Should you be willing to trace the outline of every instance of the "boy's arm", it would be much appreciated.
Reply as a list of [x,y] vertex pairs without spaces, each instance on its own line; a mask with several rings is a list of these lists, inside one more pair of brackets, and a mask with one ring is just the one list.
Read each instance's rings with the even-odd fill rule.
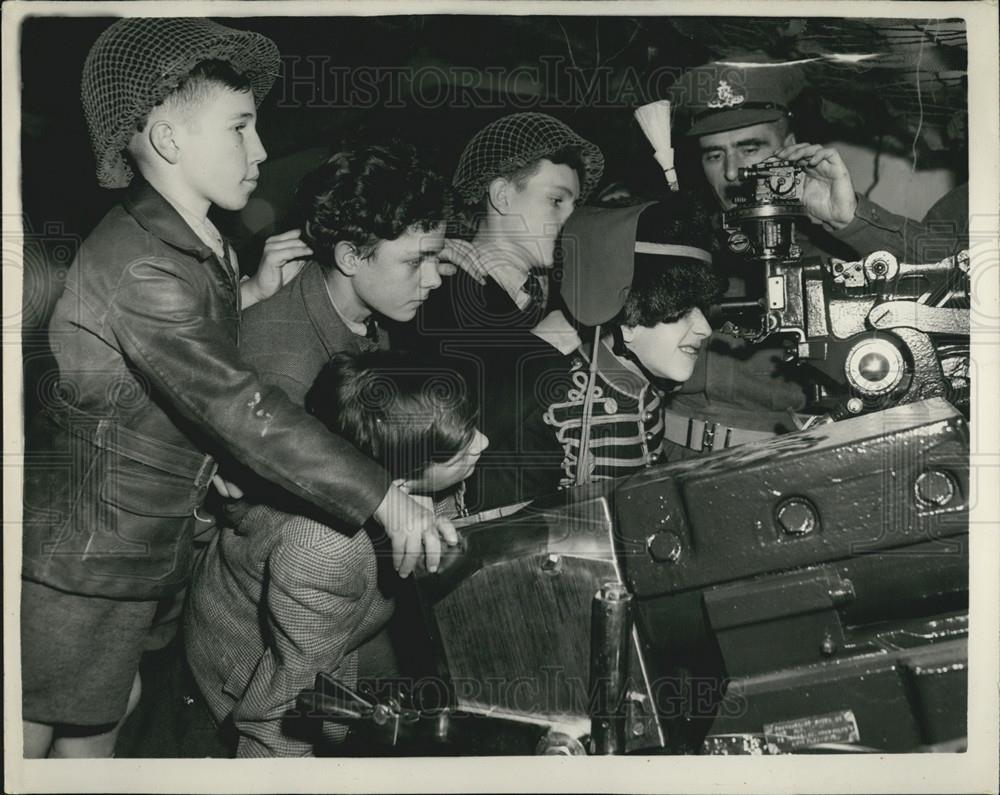
[[184,265],[165,258],[140,259],[127,268],[110,305],[109,325],[128,359],[184,417],[254,471],[341,520],[352,532],[373,514],[389,490],[390,478],[381,467],[344,440],[328,432],[323,425],[289,400],[280,389],[263,383],[254,370],[241,361],[227,326],[204,316],[206,285],[191,280]]
[[[370,561],[364,558],[370,547],[367,536],[359,535],[352,539],[332,539],[334,547],[319,550],[312,544],[284,543],[277,546],[268,561],[263,615],[266,623],[268,647],[245,692],[233,711],[234,724],[240,736],[237,755],[242,757],[311,755],[313,743],[283,731],[282,718],[294,705],[297,694],[313,685],[316,673],[322,671],[337,675],[351,688],[357,685],[357,660],[345,656],[352,652],[348,642],[362,628],[374,632],[375,627],[363,627],[370,601],[370,589],[376,588],[374,576],[366,576]],[[331,726],[331,739],[340,740],[346,732]],[[303,523],[309,521],[297,516],[291,522]]]

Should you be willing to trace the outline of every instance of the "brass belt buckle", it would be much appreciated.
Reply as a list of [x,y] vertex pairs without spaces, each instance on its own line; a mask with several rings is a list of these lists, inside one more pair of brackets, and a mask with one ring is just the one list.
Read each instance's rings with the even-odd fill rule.
[[715,436],[718,425],[718,422],[710,422],[706,421],[704,424],[704,428],[702,436],[702,451],[712,451],[714,446]]
[[[686,445],[689,449],[700,451],[710,451],[714,449],[715,436],[719,423],[700,420],[693,418],[688,418]],[[694,447],[695,422],[701,422],[703,425],[700,450]]]

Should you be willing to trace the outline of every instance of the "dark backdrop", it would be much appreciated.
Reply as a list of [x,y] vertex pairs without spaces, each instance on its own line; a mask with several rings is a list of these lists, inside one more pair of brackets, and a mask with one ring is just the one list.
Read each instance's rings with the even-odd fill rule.
[[[962,21],[692,17],[449,16],[301,18],[249,17],[218,21],[263,32],[274,40],[282,53],[282,73],[260,111],[259,129],[269,155],[257,193],[242,213],[218,213],[214,219],[236,244],[245,271],[253,271],[264,238],[284,229],[293,185],[332,146],[346,138],[377,139],[392,135],[413,141],[442,172],[450,175],[464,144],[475,130],[508,111],[539,110],[560,117],[603,148],[608,163],[602,187],[621,182],[635,195],[654,196],[665,188],[662,176],[632,115],[635,106],[662,97],[682,68],[753,49],[781,59],[803,59],[809,87],[797,105],[799,140],[847,140],[909,157],[916,152],[916,168],[947,167],[966,179],[966,38]],[[89,48],[111,18],[31,17],[21,27],[22,107],[22,189],[26,231],[24,297],[26,384],[30,414],[33,376],[45,357],[44,327],[78,243],[118,198],[117,192],[99,189],[79,98],[81,69]],[[835,53],[867,53],[872,56],[852,65],[829,59]],[[685,185],[698,181],[688,162],[681,175]]]

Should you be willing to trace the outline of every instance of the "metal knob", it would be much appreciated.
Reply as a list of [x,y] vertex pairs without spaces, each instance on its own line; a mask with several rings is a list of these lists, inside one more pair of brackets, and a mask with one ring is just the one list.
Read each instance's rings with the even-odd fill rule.
[[866,278],[870,281],[890,280],[895,278],[899,270],[898,261],[896,257],[887,251],[876,251],[867,256],[864,261],[863,267]]

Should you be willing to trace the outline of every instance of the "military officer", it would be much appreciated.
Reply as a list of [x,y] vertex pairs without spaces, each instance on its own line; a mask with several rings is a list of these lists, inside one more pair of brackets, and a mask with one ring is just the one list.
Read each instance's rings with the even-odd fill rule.
[[[930,235],[926,226],[893,213],[857,193],[846,165],[836,148],[797,141],[791,105],[806,85],[800,65],[769,62],[753,55],[704,65],[684,73],[670,92],[673,103],[679,110],[674,119],[694,148],[712,199],[722,211],[732,208],[738,188],[739,169],[776,157],[795,162],[804,169],[803,203],[809,222],[797,224],[797,242],[805,255],[853,259],[880,248],[910,261],[920,260],[940,236]],[[754,347],[717,332],[707,346],[695,374],[667,406],[667,436],[673,441],[685,440],[693,454],[719,448],[718,439],[728,439],[728,447],[755,439],[758,433],[795,430],[794,414],[806,406],[800,372],[783,364],[780,350],[772,346]],[[717,250],[716,266],[730,281],[729,296],[740,295],[746,266]],[[934,259],[964,247],[957,236],[943,255],[938,244]]]

